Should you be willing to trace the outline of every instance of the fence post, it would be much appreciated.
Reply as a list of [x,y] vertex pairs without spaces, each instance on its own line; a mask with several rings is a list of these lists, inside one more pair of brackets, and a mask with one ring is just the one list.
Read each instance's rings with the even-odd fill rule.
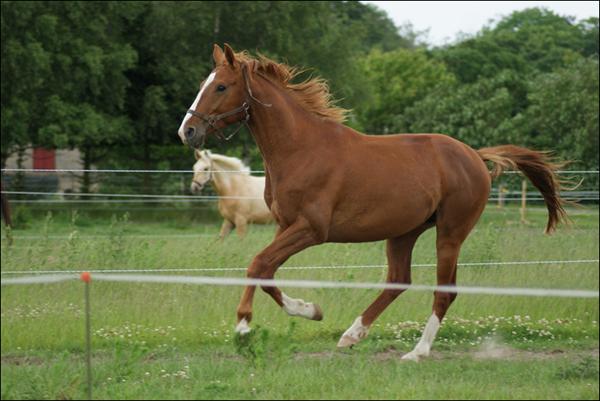
[[527,187],[527,182],[526,180],[522,180],[522,191],[521,204],[520,213],[521,219],[521,223],[527,223],[526,216],[526,207]]
[[504,184],[500,184],[498,188],[498,201],[497,208],[503,208],[504,204],[504,194],[505,186]]
[[91,276],[89,272],[84,272],[80,276],[81,280],[85,282],[85,315],[86,323],[85,327],[86,331],[86,357],[87,379],[87,398],[92,401],[92,381],[91,358],[91,332],[90,309],[90,286]]

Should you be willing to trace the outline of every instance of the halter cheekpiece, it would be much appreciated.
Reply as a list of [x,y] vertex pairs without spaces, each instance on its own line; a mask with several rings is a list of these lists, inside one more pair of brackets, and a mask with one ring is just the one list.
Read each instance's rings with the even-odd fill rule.
[[[247,75],[247,69],[244,64],[242,71],[248,96],[241,106],[230,111],[216,115],[209,115],[198,112],[192,109],[188,109],[187,113],[191,114],[205,121],[217,134],[220,138],[226,141],[230,140],[241,129],[242,125],[246,125],[250,131],[248,124],[250,117],[249,111],[250,107],[249,103],[251,99],[266,107],[270,107],[273,105],[264,103],[255,97],[254,96],[250,87]],[[245,113],[240,119],[236,121],[219,128],[215,125],[218,121],[237,114],[241,112]],[[225,136],[221,130],[238,121],[240,124],[236,130],[231,135]]]

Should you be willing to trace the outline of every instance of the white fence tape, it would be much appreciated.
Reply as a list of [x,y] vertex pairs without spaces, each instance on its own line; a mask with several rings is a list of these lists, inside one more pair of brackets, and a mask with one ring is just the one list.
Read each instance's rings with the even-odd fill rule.
[[[191,174],[195,172],[192,170],[153,170],[133,169],[129,170],[125,169],[35,169],[21,168],[23,169],[15,168],[6,168],[1,170],[4,172],[18,172],[41,173],[81,173],[85,172],[92,173],[129,173],[133,174],[142,173],[178,173],[182,174],[184,173]],[[219,173],[260,173],[264,174],[264,170],[206,170],[206,172]]]
[[[18,168],[4,168],[1,172],[21,172],[44,173],[80,173],[84,172],[95,173],[171,173],[194,173],[194,170],[159,170],[127,169],[40,169]],[[559,170],[555,173],[564,174],[597,174],[600,172],[596,170]],[[248,171],[232,170],[214,170],[211,172],[228,173],[233,173],[246,172]],[[504,173],[513,174],[519,174],[521,171],[504,171]],[[264,170],[253,170],[249,173],[260,173],[264,174]]]
[[1,279],[1,285],[27,284],[40,284],[55,283],[73,280],[79,278],[79,276],[71,274],[59,274],[55,275],[46,275],[26,277],[15,278],[7,279]]
[[232,196],[220,196],[186,195],[168,195],[146,194],[122,194],[108,193],[82,193],[60,192],[46,192],[24,191],[2,191],[3,194],[45,196],[60,196],[91,197],[113,197],[136,198],[159,198],[167,200],[176,199],[189,199],[187,200],[203,199],[265,199],[262,197]]
[[[5,275],[34,274],[74,274],[81,273],[85,271],[92,273],[161,273],[165,272],[176,273],[207,272],[246,271],[246,267],[224,267],[220,268],[190,268],[124,269],[94,269],[72,270],[20,270],[2,271],[0,274]],[[460,267],[506,266],[542,265],[547,264],[590,264],[599,263],[600,259],[585,259],[581,260],[556,260],[534,261],[508,261],[486,262],[466,262],[457,264]],[[332,265],[310,266],[285,266],[280,268],[279,271],[294,270],[337,270],[367,268],[382,268],[387,267],[387,264],[365,264],[361,265]],[[424,264],[412,264],[412,267],[435,267],[436,263],[426,263]]]
[[[204,285],[237,286],[257,286],[293,288],[333,288],[396,290],[433,291],[438,291],[455,293],[515,296],[556,297],[579,298],[599,298],[599,290],[560,289],[526,288],[467,287],[421,285],[409,284],[335,282],[327,281],[264,279],[230,278],[150,275],[132,275],[96,274],[92,276],[92,281],[125,282],[171,284]],[[0,280],[2,285],[53,283],[77,279],[77,275],[45,276],[26,277]]]
[[[150,203],[171,203],[210,202],[217,201],[223,197],[213,196],[215,197],[205,196],[204,198],[196,199],[171,199],[167,198],[161,199],[125,199],[121,200],[111,199],[97,199],[75,200],[60,199],[22,200],[10,200],[11,204],[95,204],[105,204],[114,203],[118,204],[131,203],[143,204]],[[563,199],[569,200],[582,201],[592,200],[599,201],[600,197],[583,197],[573,196],[568,198],[563,197]],[[538,197],[528,197],[525,199],[529,202],[540,202],[545,199]],[[523,200],[520,198],[503,198],[504,201],[511,202],[519,202]],[[494,202],[500,200],[497,198],[489,198],[488,202]],[[264,199],[262,198],[249,198],[242,198],[245,199]]]
[[[158,199],[161,202],[182,201],[190,201],[194,202],[201,201],[225,199],[248,200],[263,200],[265,197],[235,196],[194,195],[144,194],[103,193],[85,193],[63,192],[48,192],[26,191],[2,191],[3,194],[14,195],[51,196],[76,197],[104,197]],[[574,194],[565,192],[560,195],[565,199],[582,200],[599,200],[599,196]],[[525,198],[529,201],[542,201],[545,199],[538,195],[532,195]],[[521,201],[523,198],[507,197],[502,199],[505,201]],[[35,201],[28,200],[27,202],[51,202],[47,200]],[[488,201],[496,201],[500,198],[492,197]],[[107,202],[115,200],[100,200],[99,202]],[[26,203],[23,200],[19,203]],[[128,201],[126,199],[120,202]],[[20,202],[18,201],[10,201],[13,202]]]

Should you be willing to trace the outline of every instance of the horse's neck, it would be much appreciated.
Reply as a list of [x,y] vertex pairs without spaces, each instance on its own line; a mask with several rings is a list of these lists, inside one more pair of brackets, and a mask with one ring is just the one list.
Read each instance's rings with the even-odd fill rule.
[[314,118],[305,110],[289,95],[285,91],[261,76],[257,75],[251,89],[256,97],[262,102],[272,106],[268,107],[252,100],[250,127],[252,134],[261,152],[266,168],[272,167],[276,169],[283,164],[292,152],[314,149],[318,142],[324,140],[310,128]]
[[[212,161],[213,179],[213,184],[217,192],[221,195],[231,195],[231,191],[236,187],[235,183],[239,178],[240,176],[246,174],[242,172],[238,173],[231,173],[230,171],[240,170],[240,166],[229,162],[224,158],[213,157]],[[218,172],[220,171],[228,171],[226,172]]]

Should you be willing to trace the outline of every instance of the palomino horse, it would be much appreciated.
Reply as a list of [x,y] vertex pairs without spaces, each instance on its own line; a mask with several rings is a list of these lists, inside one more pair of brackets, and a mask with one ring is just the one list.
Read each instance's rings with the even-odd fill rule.
[[199,193],[207,182],[211,181],[220,198],[218,202],[218,208],[221,215],[224,219],[219,235],[222,240],[235,228],[239,237],[243,237],[246,232],[248,223],[268,224],[274,221],[273,217],[263,199],[265,184],[265,178],[251,176],[249,168],[242,163],[239,159],[218,154],[214,154],[207,150],[194,150],[196,161],[193,167],[194,174],[190,188],[192,193]]
[[[476,150],[450,137],[438,134],[364,135],[342,124],[345,111],[332,105],[327,85],[321,78],[315,78],[296,84],[290,81],[298,74],[296,69],[262,57],[256,59],[245,53],[236,53],[226,44],[224,52],[215,44],[213,54],[215,68],[203,83],[178,132],[182,141],[193,147],[200,147],[206,136],[236,122],[247,124],[263,156],[266,173],[265,199],[279,226],[273,241],[254,258],[247,271],[249,278],[271,279],[281,264],[294,254],[308,247],[326,242],[359,242],[387,240],[388,283],[411,283],[411,253],[416,240],[427,229],[436,226],[437,282],[439,286],[455,286],[459,252],[462,244],[478,220],[486,205],[492,180],[504,168],[519,168],[542,193],[549,213],[546,232],[551,232],[566,215],[559,193],[560,187],[555,171],[560,166],[548,160],[547,154],[511,145],[498,146]],[[415,349],[402,358],[416,360],[428,354],[441,322],[456,296],[455,292],[435,291],[432,314]],[[384,290],[341,337],[338,347],[350,346],[364,338],[373,322],[402,290]],[[263,286],[264,290],[289,314],[315,320],[323,318],[320,308],[315,304],[291,298],[274,286]],[[255,286],[247,286],[237,310],[237,332],[248,333]],[[491,175],[485,161],[495,164]]]

